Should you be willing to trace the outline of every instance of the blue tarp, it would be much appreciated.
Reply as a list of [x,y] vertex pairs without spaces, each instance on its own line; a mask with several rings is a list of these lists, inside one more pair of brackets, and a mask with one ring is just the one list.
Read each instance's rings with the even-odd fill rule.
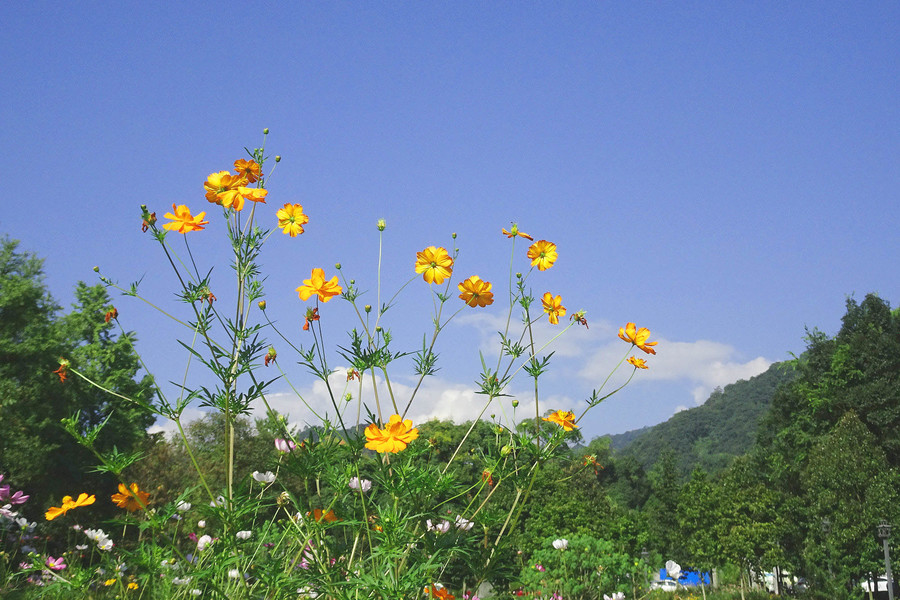
[[[696,586],[700,585],[701,572],[697,571],[687,571],[683,570],[678,579],[678,583],[684,586]],[[710,572],[704,572],[702,575],[704,584],[707,585],[711,584]],[[660,580],[670,579],[665,568],[661,568],[659,575]]]

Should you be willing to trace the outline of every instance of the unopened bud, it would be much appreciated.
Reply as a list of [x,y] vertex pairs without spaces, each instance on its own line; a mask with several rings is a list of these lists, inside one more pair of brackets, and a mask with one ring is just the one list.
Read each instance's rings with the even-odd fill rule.
[[258,302],[258,306],[260,310],[265,310],[266,308],[266,302],[265,300],[261,300]]
[[515,408],[519,406],[519,402],[517,399],[513,399],[511,403],[514,409]]
[[364,309],[366,313],[370,313],[372,309],[372,306],[367,304],[367,305],[364,306]]
[[281,160],[281,155],[276,155],[274,159],[276,163],[279,163]]
[[457,237],[457,233],[455,232],[454,231],[451,235],[452,239],[454,239],[454,241]]
[[95,273],[99,273],[100,269],[99,266],[95,266],[94,265],[93,270]]
[[380,333],[382,331],[382,327],[377,325],[375,329],[376,333]]
[[336,262],[335,267],[339,271],[342,267],[341,263],[337,263]]
[[386,227],[386,221],[382,218],[383,219],[378,219],[377,224],[377,229],[380,231],[384,231]]
[[350,285],[354,285],[355,283],[355,279],[350,279],[349,282]]
[[501,449],[501,454],[502,456],[506,456],[510,454],[511,453],[513,449],[512,447],[508,445],[504,445]]
[[516,273],[516,278],[519,279],[521,279],[522,275],[521,271]]
[[269,133],[269,128],[264,128],[263,132],[265,136],[266,135]]

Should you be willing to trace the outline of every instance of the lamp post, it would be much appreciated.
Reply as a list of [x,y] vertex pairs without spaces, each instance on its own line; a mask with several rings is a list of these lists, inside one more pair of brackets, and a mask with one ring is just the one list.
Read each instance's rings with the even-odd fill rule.
[[882,539],[883,544],[886,574],[889,600],[894,600],[893,589],[893,582],[890,562],[889,547],[888,542],[890,537],[891,527],[887,520],[883,519],[882,520],[877,527],[878,537]]

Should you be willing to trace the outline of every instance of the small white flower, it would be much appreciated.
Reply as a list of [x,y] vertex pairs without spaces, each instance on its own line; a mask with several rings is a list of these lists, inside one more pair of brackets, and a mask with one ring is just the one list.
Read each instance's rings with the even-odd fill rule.
[[192,579],[193,578],[189,576],[181,578],[177,577],[173,578],[172,583],[175,585],[187,585]]
[[466,531],[470,531],[474,524],[471,520],[466,519],[459,515],[456,515],[456,527],[461,530]]
[[552,542],[553,547],[558,550],[563,550],[567,549],[568,545],[568,539],[557,539]]
[[228,572],[228,577],[234,579],[239,578],[240,576],[240,571],[237,569],[230,569]]
[[445,533],[449,531],[451,525],[449,521],[443,520],[439,523],[434,524],[430,519],[426,521],[427,531],[433,531],[437,533]]
[[208,535],[203,535],[198,539],[197,546],[198,551],[202,552],[207,546],[213,543],[213,538]]
[[76,549],[80,551],[86,550],[88,547],[88,545],[84,544],[79,544],[75,546]]
[[194,596],[199,596],[202,594],[201,590],[197,589],[193,589],[189,592]]
[[198,520],[197,526],[200,528],[205,528],[206,526],[206,521],[204,520],[200,520],[199,522]]
[[210,506],[215,508],[216,507],[222,507],[225,505],[226,501],[224,497],[225,496],[219,495],[215,500],[210,502]]
[[614,595],[609,596],[605,594],[604,595],[604,600],[625,600],[625,596],[623,592],[616,592],[612,594]]
[[267,484],[271,483],[275,481],[275,475],[270,471],[266,471],[265,473],[261,473],[255,470],[252,474],[253,479],[261,483]]
[[192,505],[191,503],[184,501],[180,501],[176,507],[176,510],[180,512],[185,512],[191,509]]
[[352,477],[349,481],[349,486],[351,490],[358,491],[367,492],[371,490],[372,484],[371,480],[364,479],[360,479],[357,477]]
[[240,531],[235,534],[238,539],[245,540],[249,539],[252,535],[252,531],[247,530],[243,530],[241,531]]

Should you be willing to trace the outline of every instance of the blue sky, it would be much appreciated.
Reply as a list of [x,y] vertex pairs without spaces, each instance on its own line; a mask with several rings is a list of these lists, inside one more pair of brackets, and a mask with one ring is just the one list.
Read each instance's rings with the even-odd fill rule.
[[[529,234],[558,243],[560,258],[552,270],[531,275],[533,291],[561,293],[569,310],[587,309],[591,328],[566,335],[543,387],[545,408],[577,408],[625,351],[614,332],[628,320],[650,328],[660,344],[649,371],[583,421],[587,437],[652,424],[704,399],[713,387],[748,377],[804,348],[805,326],[836,331],[846,296],[876,292],[896,305],[900,166],[900,40],[896,34],[900,5],[894,2],[844,3],[469,3],[220,3],[216,10],[194,2],[154,6],[38,2],[8,6],[1,25],[0,136],[18,185],[6,193],[0,229],[46,259],[47,284],[58,301],[68,306],[76,280],[95,281],[94,264],[123,284],[142,278],[142,292],[174,310],[173,281],[157,248],[139,230],[140,203],[161,214],[175,203],[208,211],[201,184],[210,172],[226,169],[270,127],[267,149],[284,157],[269,185],[269,212],[287,202],[303,204],[311,220],[305,235],[293,240],[276,233],[262,256],[270,311],[291,335],[298,336],[304,308],[294,291],[313,267],[338,263],[366,289],[374,290],[378,218],[386,218],[385,290],[408,279],[416,251],[459,238],[458,278],[477,273],[504,291],[510,244],[498,231],[514,220]],[[413,415],[466,418],[476,409],[471,384],[504,308],[498,304],[448,326],[442,348],[443,368]],[[138,302],[116,298],[123,324],[140,336],[142,354],[162,381],[177,378],[184,360],[173,340],[181,335]],[[416,348],[429,321],[427,284],[407,289],[390,323],[401,346]],[[202,258],[227,257],[220,218],[191,245]],[[336,301],[327,305],[329,339],[341,342],[351,314]],[[296,385],[317,399],[313,384],[279,352]],[[276,403],[296,420],[307,418],[285,394]],[[215,280],[227,302],[228,266],[220,261]],[[520,378],[511,388],[527,403],[528,382]],[[399,364],[397,382],[402,384],[409,365]]]

